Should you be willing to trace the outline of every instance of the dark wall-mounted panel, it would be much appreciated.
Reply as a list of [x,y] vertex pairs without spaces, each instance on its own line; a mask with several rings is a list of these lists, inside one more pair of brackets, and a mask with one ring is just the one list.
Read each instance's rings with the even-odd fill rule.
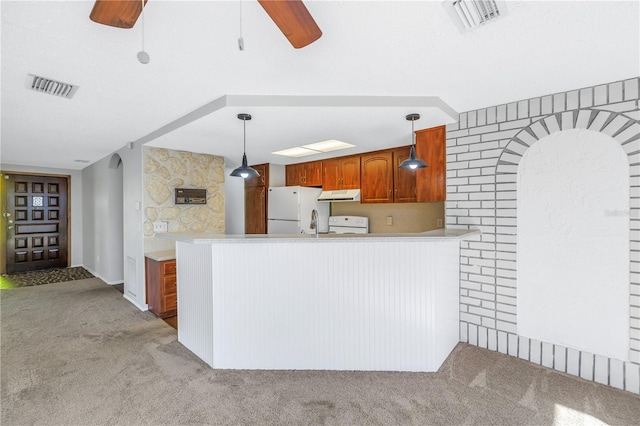
[[175,205],[186,204],[206,204],[207,198],[206,189],[184,188],[175,188]]

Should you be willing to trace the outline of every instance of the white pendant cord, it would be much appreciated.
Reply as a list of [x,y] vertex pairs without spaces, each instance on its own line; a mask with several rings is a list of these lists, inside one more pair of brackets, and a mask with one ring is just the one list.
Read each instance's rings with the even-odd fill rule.
[[239,12],[239,26],[240,32],[238,40],[238,47],[240,51],[243,51],[244,49],[243,31],[242,24],[242,6],[243,0],[240,0],[239,3],[240,3]]
[[144,47],[144,16],[145,0],[141,0],[141,7],[142,5],[141,14],[141,28],[142,34],[141,38],[142,44],[142,50],[138,52],[137,57],[139,62],[143,64],[145,64],[149,63],[150,59],[150,58],[147,52],[145,52]]

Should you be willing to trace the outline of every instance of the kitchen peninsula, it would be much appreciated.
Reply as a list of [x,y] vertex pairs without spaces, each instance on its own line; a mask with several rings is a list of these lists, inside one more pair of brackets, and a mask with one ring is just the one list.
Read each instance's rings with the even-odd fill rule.
[[175,240],[178,277],[178,339],[186,347],[215,369],[297,369],[413,371],[436,371],[458,342],[459,324],[459,254],[460,240],[473,237],[478,231],[440,229],[416,234],[314,235],[233,235],[190,233],[157,234],[161,238]]

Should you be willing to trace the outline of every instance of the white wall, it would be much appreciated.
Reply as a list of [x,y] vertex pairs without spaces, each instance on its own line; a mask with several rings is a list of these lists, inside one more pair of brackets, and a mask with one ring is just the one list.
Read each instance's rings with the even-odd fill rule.
[[229,176],[233,169],[227,167],[225,170],[225,183],[224,187],[225,195],[225,234],[244,234],[244,179]]
[[111,157],[106,157],[82,170],[83,186],[83,211],[85,215],[83,226],[83,233],[85,252],[84,266],[91,272],[109,284],[115,284],[124,282],[123,260],[123,218],[122,214],[123,198],[123,173],[122,166],[118,169],[109,168]]
[[629,292],[628,285],[629,241],[628,218],[621,216],[607,215],[608,211],[629,211],[629,176],[627,156],[617,141],[607,135],[589,130],[575,129],[552,134],[540,140],[525,153],[518,169],[518,276],[517,303],[519,335],[623,360],[628,360],[629,338]]
[[70,211],[69,211],[71,235],[70,244],[70,266],[83,266],[83,240],[82,236],[83,226],[83,184],[80,170],[73,170],[24,166],[5,164],[0,164],[0,169],[4,172],[8,173],[12,172],[31,173],[57,175],[66,175],[70,176],[70,186],[69,190],[70,202]]

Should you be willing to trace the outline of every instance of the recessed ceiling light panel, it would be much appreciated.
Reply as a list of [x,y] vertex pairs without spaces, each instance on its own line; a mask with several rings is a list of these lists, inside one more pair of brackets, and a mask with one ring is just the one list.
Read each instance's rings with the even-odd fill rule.
[[327,152],[349,148],[354,147],[354,145],[337,140],[333,139],[328,140],[301,146],[304,148],[311,149],[317,151],[323,152]]
[[285,149],[280,151],[272,152],[272,154],[296,158],[320,153],[321,152],[300,147],[295,147],[293,148]]

